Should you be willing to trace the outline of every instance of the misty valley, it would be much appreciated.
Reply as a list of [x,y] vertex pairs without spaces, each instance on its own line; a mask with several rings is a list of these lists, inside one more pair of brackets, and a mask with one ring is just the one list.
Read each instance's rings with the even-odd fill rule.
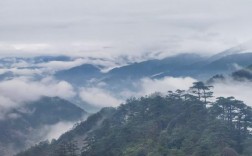
[[252,1],[245,0],[64,0],[0,0],[0,156],[252,156],[252,22],[250,18],[252,14]]
[[251,136],[252,114],[250,93],[252,85],[251,78],[252,53],[238,51],[234,53],[231,49],[207,58],[197,54],[181,54],[159,59],[154,59],[136,62],[126,62],[122,65],[108,69],[108,60],[89,58],[61,56],[43,56],[27,58],[17,57],[4,58],[0,60],[2,67],[0,87],[1,92],[0,137],[0,155],[31,156],[37,155],[46,156],[85,156],[94,155],[98,156],[141,155],[155,156],[160,155],[193,155],[197,156],[212,155],[220,155],[224,150],[246,156],[251,155],[252,140]]

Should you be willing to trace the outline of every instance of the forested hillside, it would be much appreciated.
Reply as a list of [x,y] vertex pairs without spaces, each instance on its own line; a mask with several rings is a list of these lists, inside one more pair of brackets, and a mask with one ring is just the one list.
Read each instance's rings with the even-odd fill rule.
[[91,156],[218,156],[222,153],[231,153],[235,156],[238,153],[243,156],[251,156],[252,150],[252,138],[251,134],[252,122],[252,109],[241,101],[237,100],[233,97],[219,97],[214,101],[212,97],[211,86],[207,86],[201,82],[196,82],[192,88],[188,91],[178,90],[175,92],[169,92],[165,95],[155,94],[137,99],[133,98],[128,101],[117,108],[104,108],[99,112],[89,117],[86,121],[79,124],[72,130],[64,134],[57,140],[51,142],[45,141],[17,155],[18,156]]

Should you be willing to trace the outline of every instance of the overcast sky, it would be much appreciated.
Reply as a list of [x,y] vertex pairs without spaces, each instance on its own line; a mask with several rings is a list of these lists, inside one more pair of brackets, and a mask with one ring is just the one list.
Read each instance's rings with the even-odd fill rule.
[[251,39],[252,29],[252,21],[250,17],[252,13],[252,0],[0,0],[0,52],[1,56],[12,55],[21,55],[62,54],[87,56],[102,57],[109,57],[121,55],[125,55],[140,56],[150,52],[159,53],[163,56],[181,52],[216,53]]

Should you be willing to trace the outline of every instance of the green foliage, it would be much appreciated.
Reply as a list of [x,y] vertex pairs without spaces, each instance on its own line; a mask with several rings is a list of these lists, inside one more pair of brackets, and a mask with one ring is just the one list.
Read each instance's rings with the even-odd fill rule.
[[[251,152],[252,140],[250,129],[252,126],[252,113],[251,108],[247,106],[241,101],[236,100],[232,97],[228,98],[218,98],[216,102],[211,103],[211,107],[206,107],[205,98],[202,102],[200,99],[181,90],[174,92],[170,92],[164,97],[157,94],[140,98],[127,100],[127,103],[120,106],[116,109],[110,108],[106,108],[91,116],[84,122],[79,125],[73,130],[65,134],[58,140],[45,147],[39,145],[32,148],[25,152],[17,156],[28,156],[36,151],[36,156],[42,156],[44,152],[52,150],[53,152],[49,152],[48,156],[55,156],[65,150],[65,156],[70,156],[67,151],[72,148],[60,149],[55,155],[55,149],[59,149],[62,145],[78,140],[78,145],[82,149],[73,148],[75,154],[83,156],[176,156],[219,156],[225,147],[229,147],[236,151],[244,156],[248,156]],[[39,147],[44,150],[40,152],[36,149]],[[204,96],[205,91],[201,91]],[[210,92],[210,90],[206,89],[205,90]]]
[[197,96],[199,101],[200,100],[201,100],[202,97],[204,99],[204,103],[206,104],[210,102],[207,101],[207,99],[213,97],[213,92],[210,91],[210,89],[214,86],[209,86],[204,84],[204,83],[200,81],[198,82],[194,82],[192,87],[190,87],[191,92]]

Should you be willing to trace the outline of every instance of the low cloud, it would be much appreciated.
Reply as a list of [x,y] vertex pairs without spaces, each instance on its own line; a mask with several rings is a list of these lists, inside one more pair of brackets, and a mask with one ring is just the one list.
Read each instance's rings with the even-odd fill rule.
[[82,100],[92,105],[100,107],[115,106],[117,106],[121,104],[122,102],[123,101],[117,98],[111,93],[107,90],[101,88],[97,88],[93,87],[95,88],[82,88],[80,91],[79,95]]
[[174,91],[178,89],[187,90],[191,87],[193,82],[197,81],[197,80],[190,77],[182,77],[178,78],[172,77],[164,77],[166,78],[158,79],[153,79],[145,78],[141,80],[141,84],[140,86],[141,90],[140,93],[144,95],[147,95],[156,92],[161,92]]
[[229,97],[232,96],[236,98],[237,99],[244,101],[246,105],[252,106],[251,91],[252,86],[252,82],[246,81],[241,82],[232,80],[228,80],[226,81],[219,82],[215,84],[214,85],[214,89],[213,87],[214,95],[217,97],[221,96],[225,97]]
[[55,97],[56,96],[66,99],[73,98],[76,94],[73,87],[68,83],[64,81],[59,81],[55,80],[52,78],[45,78],[40,81],[35,81],[28,78],[20,77],[21,78],[16,78],[11,80],[1,81],[0,84],[0,98],[1,102],[0,105],[1,111],[10,109],[14,107],[18,107],[28,102],[37,100],[43,96]]
[[[2,1],[0,7],[2,13],[1,20],[0,53],[7,55],[22,55],[59,54],[99,56],[107,57],[129,53],[133,54],[154,50],[166,51],[166,55],[176,52],[190,52],[194,51],[202,53],[208,52],[213,53],[223,50],[251,38],[251,32],[250,28],[252,23],[246,16],[251,13],[250,6],[252,2],[234,0],[224,1],[214,0],[210,1],[194,0],[189,1],[185,0],[176,1],[172,0],[130,0],[124,1],[110,0],[106,2],[99,0],[94,1],[90,0],[76,0],[74,3],[66,0],[57,0],[53,1],[45,0],[39,2],[31,0],[14,0],[10,1]],[[26,4],[29,4],[28,9]]]
[[46,68],[51,71],[55,71],[69,69],[74,67],[77,66],[81,65],[85,63],[85,60],[81,59],[75,59],[77,60],[69,61],[52,61],[44,63],[37,64],[37,66],[41,67]]
[[6,63],[0,64],[0,75],[10,73],[15,76],[27,76],[46,75],[52,75],[56,72],[62,70],[66,70],[85,64],[90,64],[95,65],[100,67],[101,71],[102,72],[106,72],[113,68],[128,64],[129,63],[127,59],[124,60],[123,58],[111,60],[111,59],[96,58],[84,57],[73,57],[71,60],[67,61],[52,61],[40,63],[36,63],[33,61],[27,61],[26,58],[19,58],[19,61],[15,58],[5,58],[1,60],[4,62],[6,61]]
[[165,77],[161,79],[156,79],[144,78],[142,79],[138,82],[134,83],[134,88],[136,88],[138,89],[134,91],[126,89],[119,93],[122,98],[123,96],[127,98],[132,97],[139,97],[152,94],[153,93],[157,92],[164,93],[164,94],[168,92],[166,91],[174,91],[178,89],[185,90],[187,90],[192,86],[193,82],[197,81],[197,80],[190,77],[177,77],[179,78],[173,77]]
[[57,139],[64,133],[72,129],[70,128],[73,128],[73,125],[77,122],[60,122],[54,125],[46,126],[45,126],[41,132],[44,133],[44,136],[42,140],[39,141],[48,140]]
[[[105,89],[106,85],[89,88],[82,88],[79,94],[82,100],[92,105],[100,107],[111,106],[117,106],[122,103],[128,98],[135,97],[139,97],[152,94],[152,93],[159,92],[165,94],[169,91],[174,91],[178,89],[187,90],[192,86],[193,82],[199,81],[190,77],[178,77],[180,78],[172,77],[167,77],[160,79],[156,79],[144,78],[137,82],[133,82],[135,90],[131,90],[127,88],[122,88],[120,91],[114,92],[109,91],[109,89]],[[252,106],[251,91],[252,86],[252,82],[248,81],[244,82],[235,81],[230,79],[226,81],[216,82],[213,89],[214,95],[215,98],[220,96],[225,97],[233,96],[237,99],[244,101],[248,105]]]
[[104,85],[94,87],[90,88],[82,88],[80,91],[79,95],[82,100],[92,105],[99,107],[113,106],[113,107],[117,106],[122,103],[127,99],[133,97],[139,97],[152,94],[152,93],[157,92],[165,93],[168,91],[174,91],[178,89],[182,89],[187,90],[191,85],[192,87],[192,83],[196,81],[195,79],[189,77],[181,78],[170,77],[166,77],[162,79],[156,79],[144,78],[137,82],[132,82],[134,86],[134,88],[138,88],[135,90],[131,90],[127,88],[121,88],[121,90],[116,92],[112,92],[108,89],[102,88],[107,86],[106,84]]
[[36,64],[37,67],[45,68],[48,71],[53,72],[61,70],[66,70],[74,67],[79,66],[83,64],[89,64],[101,66],[103,67],[102,71],[107,71],[107,70],[115,67],[119,65],[117,64],[123,64],[121,63],[117,63],[113,60],[105,59],[94,58],[90,58],[86,57],[87,58],[82,57],[78,58],[78,57],[70,61],[52,61],[44,63]]
[[40,75],[46,71],[42,69],[38,69],[24,68],[2,68],[4,69],[0,69],[0,74],[4,74],[10,72],[17,76],[33,76],[38,74],[39,75]]

